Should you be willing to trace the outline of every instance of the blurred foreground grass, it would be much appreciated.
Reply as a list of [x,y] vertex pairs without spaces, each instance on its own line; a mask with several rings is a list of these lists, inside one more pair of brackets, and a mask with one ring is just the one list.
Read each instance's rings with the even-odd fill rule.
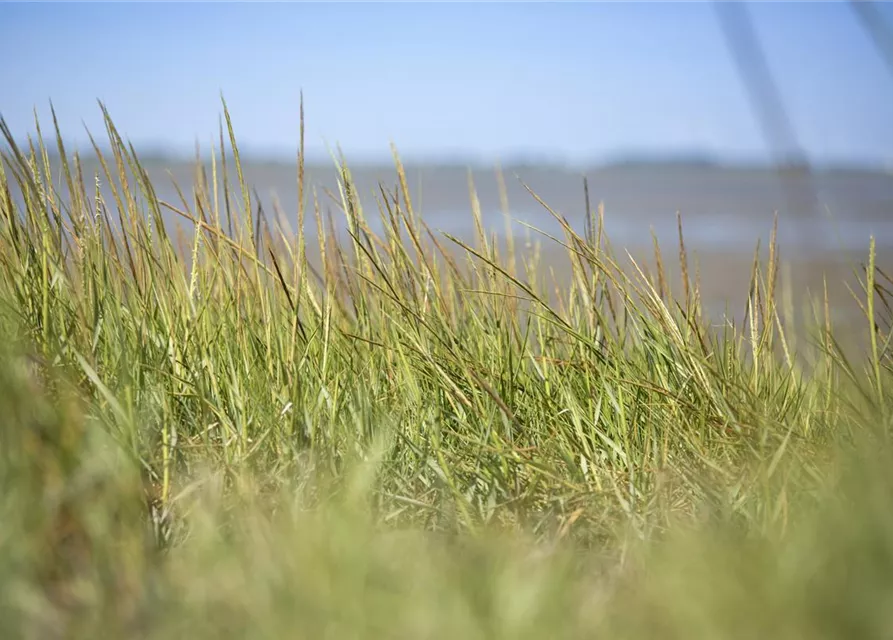
[[[55,131],[63,171],[54,176],[41,132],[29,148],[17,148],[8,129],[0,179],[0,484],[0,625],[6,637],[496,638],[665,637],[881,638],[893,636],[893,460],[889,445],[893,398],[888,275],[876,267],[872,241],[856,295],[864,311],[865,340],[859,353],[841,349],[826,297],[814,299],[814,322],[794,328],[777,283],[781,255],[774,241],[754,265],[744,324],[711,325],[704,312],[696,273],[690,272],[681,225],[678,258],[683,288],[672,292],[663,264],[672,258],[656,246],[652,269],[619,261],[587,199],[586,231],[576,232],[560,217],[565,237],[544,239],[565,248],[572,270],[565,286],[554,288],[539,257],[486,234],[471,186],[474,244],[430,231],[411,205],[403,169],[395,153],[395,185],[377,194],[382,233],[372,233],[345,165],[338,202],[349,232],[339,240],[323,214],[325,194],[305,192],[301,154],[297,171],[302,204],[296,233],[262,213],[243,181],[228,112],[210,176],[201,170],[180,203],[159,202],[134,152],[106,118],[109,143],[101,175],[86,177]],[[163,222],[165,210],[196,228],[186,242]],[[104,202],[93,183],[110,186],[114,201]],[[305,217],[316,221],[317,237],[304,238]]]

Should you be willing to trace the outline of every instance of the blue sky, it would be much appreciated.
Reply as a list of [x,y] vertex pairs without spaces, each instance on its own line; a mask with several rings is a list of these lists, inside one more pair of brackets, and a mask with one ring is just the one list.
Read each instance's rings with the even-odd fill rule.
[[[48,118],[47,102],[53,99],[64,133],[83,145],[82,121],[95,133],[103,133],[96,98],[104,100],[121,131],[141,148],[168,148],[190,153],[197,139],[205,146],[216,133],[222,90],[231,110],[241,145],[248,151],[293,157],[297,146],[299,92],[304,89],[309,153],[324,155],[326,144],[340,143],[350,159],[386,157],[392,140],[404,156],[508,160],[520,154],[574,162],[620,154],[704,151],[729,157],[767,158],[768,150],[725,42],[713,5],[706,3],[329,3],[0,3],[0,112],[19,136],[32,130],[32,109]],[[770,3],[750,4],[750,12],[803,148],[817,161],[893,162],[893,78],[846,3]],[[882,10],[893,25],[889,5]]]

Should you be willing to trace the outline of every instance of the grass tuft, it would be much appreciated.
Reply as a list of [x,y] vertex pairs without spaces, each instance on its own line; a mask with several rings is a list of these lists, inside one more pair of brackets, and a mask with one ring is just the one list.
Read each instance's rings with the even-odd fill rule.
[[[434,233],[412,203],[405,170],[394,149],[396,188],[381,185],[373,224],[341,156],[339,194],[330,194],[347,231],[342,234],[305,181],[302,108],[296,235],[281,211],[269,217],[244,179],[232,119],[226,106],[209,178],[203,165],[178,203],[160,201],[133,147],[120,136],[104,106],[108,153],[91,137],[102,172],[85,177],[80,156],[67,154],[53,112],[57,167],[40,133],[22,150],[3,121],[6,144],[0,163],[0,326],[6,339],[0,347],[0,521],[0,626],[16,636],[208,637],[571,638],[610,632],[614,637],[888,637],[893,629],[893,524],[888,507],[893,361],[890,348],[890,278],[878,267],[872,238],[860,296],[869,328],[863,351],[844,350],[832,322],[826,290],[814,334],[797,336],[773,229],[767,264],[756,251],[742,324],[711,325],[678,220],[681,297],[674,294],[663,249],[653,240],[654,266],[617,253],[603,232],[604,208],[593,209],[584,183],[585,227],[583,234],[528,189],[563,233],[541,237],[565,251],[570,275],[551,286],[538,249],[487,236],[473,182],[469,182],[474,241]],[[316,247],[304,225],[316,225]]]

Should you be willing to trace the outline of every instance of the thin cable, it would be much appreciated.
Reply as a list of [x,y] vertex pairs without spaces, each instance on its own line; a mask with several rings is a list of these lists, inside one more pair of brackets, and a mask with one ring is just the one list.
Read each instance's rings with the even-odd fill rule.
[[893,31],[883,18],[875,3],[864,0],[849,0],[851,5],[863,27],[867,31],[887,66],[889,71],[893,76]]
[[729,48],[746,90],[753,110],[778,168],[790,210],[800,214],[811,215],[816,212],[816,197],[814,192],[808,160],[800,145],[783,103],[745,6],[740,2],[726,2],[715,0],[714,5]]

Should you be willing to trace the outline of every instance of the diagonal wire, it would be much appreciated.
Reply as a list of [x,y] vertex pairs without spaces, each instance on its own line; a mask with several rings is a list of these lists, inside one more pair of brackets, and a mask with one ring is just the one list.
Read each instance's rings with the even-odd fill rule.
[[850,4],[857,16],[863,27],[868,33],[888,68],[889,72],[893,75],[893,30],[886,22],[877,7],[875,2],[870,2],[866,0],[850,0]]
[[810,215],[815,214],[817,201],[808,160],[798,141],[794,128],[788,116],[748,12],[742,2],[726,2],[715,0],[714,5],[729,48],[748,95],[752,109],[755,113],[767,144],[772,153],[779,172],[789,209],[800,214]]

